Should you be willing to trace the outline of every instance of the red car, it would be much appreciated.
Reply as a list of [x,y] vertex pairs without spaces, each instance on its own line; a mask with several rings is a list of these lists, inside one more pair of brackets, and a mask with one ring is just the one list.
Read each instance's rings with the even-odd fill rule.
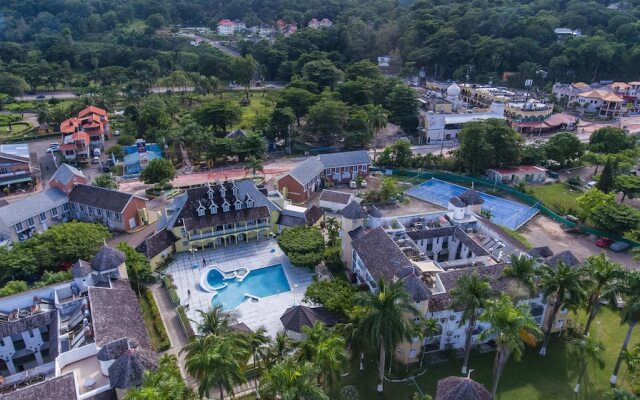
[[602,237],[596,241],[596,244],[598,247],[605,248],[609,247],[613,242],[613,240],[608,238]]

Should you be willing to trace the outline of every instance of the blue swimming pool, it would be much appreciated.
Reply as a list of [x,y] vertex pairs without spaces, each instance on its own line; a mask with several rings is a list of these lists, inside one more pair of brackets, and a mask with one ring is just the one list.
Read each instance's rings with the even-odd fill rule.
[[[247,299],[244,293],[261,298],[266,297],[281,293],[287,292],[291,290],[282,265],[279,264],[250,271],[242,282],[237,279],[224,280],[227,286],[219,290],[217,295],[213,297],[212,304],[221,304],[225,310],[229,310],[234,309]],[[208,273],[207,280],[208,284],[213,287],[219,287],[222,281],[222,276],[217,270],[213,269]]]

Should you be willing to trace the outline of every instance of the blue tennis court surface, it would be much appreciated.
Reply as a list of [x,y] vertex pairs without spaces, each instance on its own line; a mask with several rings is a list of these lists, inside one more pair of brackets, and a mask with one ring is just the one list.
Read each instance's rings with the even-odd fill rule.
[[[520,203],[484,193],[479,192],[484,201],[481,208],[490,210],[492,214],[492,222],[506,227],[511,229],[516,230],[538,213],[538,209]],[[405,191],[407,195],[447,208],[449,199],[454,196],[459,196],[469,188],[445,182],[437,179],[432,179]]]

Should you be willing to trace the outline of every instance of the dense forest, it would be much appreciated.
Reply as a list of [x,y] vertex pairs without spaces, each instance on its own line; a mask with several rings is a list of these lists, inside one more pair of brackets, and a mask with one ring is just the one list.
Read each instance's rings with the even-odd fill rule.
[[[153,34],[156,29],[177,24],[215,26],[220,18],[242,19],[249,25],[272,24],[280,18],[304,27],[311,18],[329,18],[336,23],[330,28],[318,30],[301,29],[289,38],[277,37],[275,43],[246,44],[240,48],[245,53],[251,53],[260,64],[265,78],[286,81],[299,72],[302,65],[310,60],[329,59],[342,71],[352,62],[388,54],[396,55],[403,60],[404,71],[409,74],[423,68],[429,77],[462,79],[469,71],[471,80],[481,82],[500,79],[505,71],[529,76],[540,68],[548,72],[547,82],[559,81],[613,79],[637,79],[640,62],[640,15],[636,0],[618,2],[573,0],[434,1],[352,0],[242,0],[220,1],[196,0],[4,0],[0,6],[0,68],[6,73],[23,77],[31,87],[66,83],[78,87],[96,81],[102,84],[123,83],[142,75],[151,80],[178,69],[231,80],[228,60],[211,49],[189,49],[184,39]],[[553,30],[559,27],[582,30],[582,36],[562,41],[557,40]]]

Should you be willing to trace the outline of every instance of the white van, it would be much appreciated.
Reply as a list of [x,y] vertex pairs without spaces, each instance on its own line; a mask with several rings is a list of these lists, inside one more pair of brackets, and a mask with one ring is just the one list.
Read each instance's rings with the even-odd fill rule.
[[587,183],[586,187],[589,189],[590,189],[596,186],[597,185],[597,181],[591,181]]
[[93,153],[94,157],[100,157],[101,155],[101,149],[99,148],[94,148]]

